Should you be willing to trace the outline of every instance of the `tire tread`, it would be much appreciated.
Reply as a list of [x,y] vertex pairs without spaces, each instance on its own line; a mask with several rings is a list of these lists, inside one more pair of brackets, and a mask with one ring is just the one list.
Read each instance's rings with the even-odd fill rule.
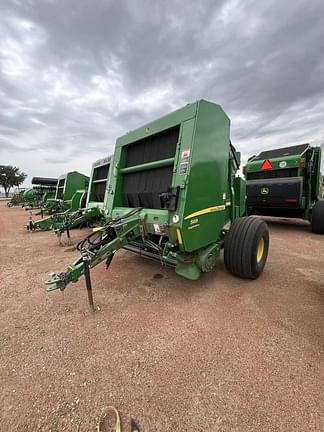
[[[267,224],[262,220],[253,216],[249,216],[247,217],[242,217],[234,220],[225,238],[224,253],[224,260],[226,268],[233,274],[242,278],[256,279],[262,271],[267,257],[269,242],[269,236]],[[265,237],[266,243],[265,259],[261,269],[256,269],[255,261],[256,247],[255,243],[261,238],[260,234]]]

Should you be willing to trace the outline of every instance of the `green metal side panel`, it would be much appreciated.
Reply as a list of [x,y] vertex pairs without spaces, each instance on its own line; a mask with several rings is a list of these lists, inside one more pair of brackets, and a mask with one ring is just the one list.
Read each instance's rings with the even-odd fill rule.
[[[180,211],[182,217],[181,232],[186,251],[192,251],[208,245],[218,239],[221,231],[229,217],[229,211],[225,204],[229,199],[228,166],[230,121],[220,106],[204,101],[199,101],[196,122],[192,141],[186,143],[190,150],[190,167],[186,176],[186,186],[182,200],[183,205]],[[179,176],[180,168],[180,163],[177,170]]]
[[26,189],[23,193],[23,197],[26,199],[30,199],[34,198],[35,194],[35,190],[32,188],[28,188],[30,189]]
[[74,171],[67,174],[64,191],[64,200],[67,200],[72,199],[73,196],[77,190],[84,190],[88,188],[89,182],[89,177],[82,174],[78,172]]
[[[273,168],[272,167],[273,170],[280,169],[285,169],[296,168],[300,169],[300,162],[303,157],[304,156],[297,155],[293,156],[285,157],[281,157],[269,159],[271,163]],[[263,165],[264,160],[259,160],[253,161],[254,160],[247,162],[246,167],[245,166],[246,173],[251,172],[257,172],[261,171],[262,163]]]
[[[77,190],[87,190],[89,183],[89,177],[76,171],[72,171],[60,176],[58,179],[58,185],[60,180],[65,179],[65,182],[63,192],[63,201],[70,201]],[[57,186],[56,194],[55,198],[58,199],[58,188]]]
[[246,183],[244,179],[240,177],[235,177],[233,183],[235,195],[235,199],[234,201],[235,205],[234,214],[234,218],[237,218],[245,215],[246,213]]

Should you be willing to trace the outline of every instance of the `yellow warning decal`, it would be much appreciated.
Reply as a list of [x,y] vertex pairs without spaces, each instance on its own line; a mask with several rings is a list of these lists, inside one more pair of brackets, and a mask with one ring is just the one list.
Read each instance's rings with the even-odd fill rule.
[[181,246],[183,243],[180,229],[178,227],[176,230],[178,241],[178,242]]
[[215,212],[221,211],[225,210],[226,206],[225,204],[221,205],[220,205],[207,208],[197,211],[189,215],[184,218],[185,220],[202,215]]
[[92,229],[92,233],[93,232],[103,231],[105,229],[102,227],[95,227]]

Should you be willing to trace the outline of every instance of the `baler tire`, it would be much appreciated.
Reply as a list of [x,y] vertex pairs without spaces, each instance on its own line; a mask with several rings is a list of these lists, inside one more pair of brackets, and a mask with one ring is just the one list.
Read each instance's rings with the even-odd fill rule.
[[267,259],[269,247],[269,232],[267,224],[262,220],[252,216],[238,218],[232,223],[228,233],[225,237],[224,252],[224,260],[227,270],[234,275],[242,278],[255,279],[259,277],[263,270]]
[[320,234],[324,234],[324,200],[320,200],[315,203],[315,204],[312,210],[311,227],[313,233]]

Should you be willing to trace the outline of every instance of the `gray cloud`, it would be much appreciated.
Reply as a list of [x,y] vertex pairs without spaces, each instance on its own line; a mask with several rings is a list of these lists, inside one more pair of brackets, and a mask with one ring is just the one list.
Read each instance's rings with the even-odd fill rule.
[[308,141],[318,144],[324,139],[324,35],[322,21],[324,5],[322,0],[286,2],[275,0],[262,1],[210,0],[189,3],[181,0],[169,2],[99,0],[93,3],[86,0],[54,1],[12,0],[0,5],[0,153],[1,163],[11,163],[19,166],[31,175],[58,175],[69,169],[77,169],[89,173],[92,161],[112,152],[116,136],[196,99],[205,98],[221,104],[232,120],[232,140],[242,152],[244,158],[265,148]]

